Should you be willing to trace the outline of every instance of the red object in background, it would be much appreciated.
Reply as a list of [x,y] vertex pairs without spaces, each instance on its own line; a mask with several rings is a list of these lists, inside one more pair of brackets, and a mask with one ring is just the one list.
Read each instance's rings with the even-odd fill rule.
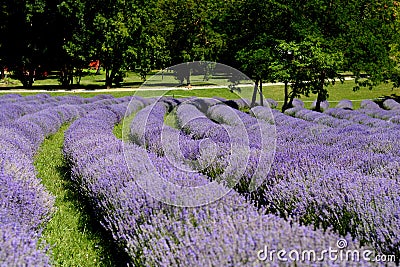
[[94,61],[93,61],[89,63],[90,70],[91,69],[98,70],[100,65],[100,61],[98,60]]

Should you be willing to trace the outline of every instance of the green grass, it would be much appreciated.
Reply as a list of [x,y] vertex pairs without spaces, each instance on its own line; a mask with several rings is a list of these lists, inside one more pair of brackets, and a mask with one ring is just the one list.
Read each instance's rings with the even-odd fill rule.
[[[116,91],[96,92],[92,90],[82,91],[59,92],[55,91],[46,91],[46,93],[52,96],[76,95],[84,97],[92,97],[101,94],[108,94],[116,97],[131,96],[136,95],[146,97],[151,97],[163,95],[179,98],[192,96],[201,97],[220,97],[228,99],[246,98],[251,100],[252,92],[252,87],[244,87],[241,92],[231,92],[230,90],[222,88],[212,89],[188,89],[178,90],[180,89],[159,91],[152,90],[144,91],[134,91],[135,89],[122,91],[114,90]],[[342,84],[340,82],[333,86],[328,86],[329,96],[328,100],[333,108],[339,100],[346,99],[352,100],[355,108],[358,108],[361,100],[368,99],[378,99],[386,96],[395,95],[400,96],[400,88],[392,89],[391,84],[382,84],[375,87],[371,90],[367,88],[362,88],[357,91],[353,91],[354,81],[346,81]],[[270,86],[264,86],[263,89],[264,97],[276,100],[279,104],[278,108],[280,108],[284,100],[283,85],[274,85]],[[300,97],[306,103],[306,107],[309,107],[316,98],[316,95],[311,94],[310,97]],[[32,92],[22,92],[18,94],[23,95],[23,96],[37,94]],[[1,90],[0,94],[8,94],[7,90]]]
[[123,124],[122,122],[117,124],[116,124],[113,129],[113,133],[117,138],[122,140],[123,136],[122,131],[123,133]]
[[[392,84],[381,84],[375,87],[371,90],[367,88],[361,88],[357,91],[353,91],[353,88],[355,85],[354,81],[345,81],[343,84],[339,83],[333,86],[328,87],[329,96],[328,101],[332,107],[336,105],[339,101],[343,99],[347,99],[352,100],[354,108],[359,108],[361,100],[368,99],[377,99],[381,97],[388,96],[395,94],[400,95],[400,88],[392,89]],[[301,98],[305,101],[313,101],[316,99],[316,95],[312,95],[308,98]],[[312,103],[308,102],[306,106],[307,108]]]
[[222,97],[228,99],[235,99],[241,97],[234,93],[233,93],[227,89],[222,88],[219,88],[215,89],[205,89],[193,90],[195,89],[189,90],[172,90],[168,91],[165,95],[168,96],[180,98],[183,97],[188,97],[192,96],[199,97]]
[[180,128],[178,124],[177,115],[177,110],[175,109],[165,115],[164,120],[165,125],[169,126],[173,128],[179,129]]
[[112,246],[111,242],[106,242],[99,226],[91,221],[89,213],[84,205],[84,201],[80,198],[69,177],[69,170],[63,158],[62,149],[64,137],[64,131],[69,127],[65,124],[57,133],[49,137],[44,141],[35,158],[35,166],[38,174],[47,190],[56,197],[55,205],[56,210],[50,221],[46,226],[43,233],[43,237],[51,248],[51,257],[54,266],[117,266],[112,257],[114,253],[111,248]]
[[132,121],[135,117],[137,112],[134,112],[128,116],[123,118],[120,122],[115,125],[114,124],[113,133],[118,139],[125,141],[128,139],[130,130],[130,125]]
[[[74,77],[74,83],[73,87],[84,88],[88,89],[103,88],[105,87],[105,71],[101,71],[100,74],[95,74],[95,71],[91,71],[85,70],[79,85],[76,85],[77,81]],[[58,79],[57,73],[54,73],[43,79],[36,79],[33,85],[32,89],[62,89]],[[126,77],[124,77],[124,81],[122,84],[123,87],[127,87],[136,88],[140,86],[143,81],[137,73],[129,71],[130,72],[126,72]],[[18,80],[10,77],[6,79],[8,83],[5,83],[5,81],[0,80],[0,88],[17,89],[22,89],[22,83]],[[156,72],[151,72],[147,77],[149,78]]]

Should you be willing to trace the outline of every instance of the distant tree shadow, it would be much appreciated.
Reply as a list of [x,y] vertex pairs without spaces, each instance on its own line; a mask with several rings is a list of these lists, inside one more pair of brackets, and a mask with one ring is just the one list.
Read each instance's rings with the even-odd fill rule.
[[395,101],[400,103],[400,96],[396,94],[390,94],[392,95],[387,95],[379,97],[375,102],[381,107],[383,108],[383,102],[388,99],[392,99],[395,100]]

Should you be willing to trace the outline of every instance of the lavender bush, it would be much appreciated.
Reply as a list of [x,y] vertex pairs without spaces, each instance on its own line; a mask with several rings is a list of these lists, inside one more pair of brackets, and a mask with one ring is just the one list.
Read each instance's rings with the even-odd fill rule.
[[[71,167],[72,179],[78,191],[89,205],[105,230],[110,232],[117,246],[129,255],[132,266],[282,266],[282,262],[261,257],[267,245],[269,250],[310,250],[337,249],[337,240],[346,239],[349,245],[342,251],[371,249],[376,253],[392,254],[399,258],[400,234],[400,147],[397,103],[387,100],[384,110],[371,101],[362,101],[360,110],[352,110],[351,102],[344,101],[322,113],[306,109],[300,100],[284,113],[268,108],[274,105],[273,100],[264,106],[249,107],[245,100],[203,99],[193,97],[184,99],[127,97],[118,98],[102,95],[92,98],[82,98],[73,96],[57,97],[42,94],[28,97],[13,95],[0,97],[0,266],[50,266],[48,246],[38,242],[42,230],[54,210],[54,199],[42,186],[33,166],[33,158],[38,148],[45,138],[56,131],[66,122],[74,121],[65,134],[64,155]],[[356,266],[377,266],[377,262],[346,260],[333,261],[326,258],[321,262],[288,260],[287,265]],[[128,137],[122,141],[113,136],[114,125],[127,118]],[[171,114],[177,123],[170,127],[163,121]]]
[[392,99],[386,99],[383,103],[383,105],[386,109],[391,110],[400,110],[400,103],[399,103]]
[[[53,98],[47,95],[38,95],[27,97],[14,97],[2,98],[1,101],[14,103],[1,106],[5,110],[4,114],[8,114],[6,119],[0,122],[0,241],[0,266],[50,266],[51,264],[48,254],[48,247],[44,244],[39,245],[42,230],[54,211],[54,197],[49,194],[42,185],[33,165],[33,158],[43,139],[59,130],[62,124],[71,121],[93,109],[97,109],[105,105],[103,97],[94,100],[83,101],[78,98],[63,97]],[[107,102],[115,104],[119,100],[111,100],[106,96]],[[112,123],[117,121],[117,116],[109,118]],[[104,115],[100,109],[99,114]],[[15,103],[17,98],[19,103]]]
[[336,108],[340,108],[352,110],[353,109],[353,105],[352,101],[347,99],[344,99],[340,101],[339,102],[336,106]]
[[[112,125],[105,126],[102,117],[98,116],[96,125],[94,111],[88,119],[90,123],[84,122],[86,118],[78,119],[67,132],[64,150],[66,157],[70,160],[74,174],[73,179],[82,187],[82,193],[90,198],[92,206],[104,227],[113,234],[114,239],[130,256],[133,264],[151,266],[210,266],[262,266],[266,264],[257,258],[257,252],[267,244],[270,248],[301,249],[334,246],[339,237],[328,230],[325,232],[284,220],[272,215],[264,215],[237,193],[230,191],[224,198],[202,207],[190,208],[170,206],[156,200],[144,192],[137,182],[138,177],[151,179],[152,170],[156,168],[157,172],[167,180],[190,186],[209,183],[209,179],[202,175],[191,172],[184,175],[179,174],[182,170],[173,165],[165,158],[151,153],[138,146],[129,144],[124,145],[111,134]],[[129,169],[124,161],[123,149],[128,150],[132,165]],[[87,132],[98,132],[85,139],[81,139],[82,124]],[[346,265],[346,262],[333,262],[325,259],[324,265]],[[151,158],[155,165],[146,167],[146,157]],[[352,249],[360,248],[356,240],[350,244]],[[95,141],[98,150],[93,153],[90,148]],[[267,263],[278,267],[278,260]],[[360,265],[369,263],[360,261]],[[105,152],[99,154],[99,149]],[[83,149],[75,150],[78,146]]]

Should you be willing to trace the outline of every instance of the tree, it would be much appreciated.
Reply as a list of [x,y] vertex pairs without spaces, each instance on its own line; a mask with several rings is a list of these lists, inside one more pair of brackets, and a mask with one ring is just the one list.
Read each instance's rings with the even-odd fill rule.
[[26,87],[31,87],[34,81],[36,68],[41,65],[46,57],[47,46],[52,44],[41,41],[45,39],[43,32],[43,21],[40,16],[44,11],[46,3],[43,1],[26,1],[19,0],[15,1],[8,1],[2,2],[2,19],[1,34],[7,38],[2,38],[0,56],[3,66],[7,66],[22,83]]
[[[327,99],[328,95],[327,85],[334,84],[338,80],[343,81],[340,72],[343,62],[343,54],[339,51],[331,51],[328,46],[324,46],[318,39],[313,39],[309,38],[299,43],[287,43],[283,42],[279,45],[284,58],[286,53],[287,57],[283,62],[278,60],[275,66],[277,79],[285,81],[285,101],[282,108],[283,111],[292,106],[292,102],[294,98],[303,95],[308,97],[312,93],[317,95],[316,107],[316,111],[320,111],[320,103]],[[288,92],[287,84],[290,83],[292,91]]]
[[123,80],[124,72],[128,66],[128,59],[132,58],[136,58],[137,52],[136,47],[137,41],[138,29],[140,28],[141,22],[135,1],[130,1],[119,0],[115,1],[107,1],[101,5],[97,5],[98,9],[93,21],[93,26],[94,38],[93,43],[96,49],[96,54],[101,62],[105,70],[106,76],[105,86],[109,89],[114,82],[118,87]]
[[[162,29],[161,35],[165,41],[170,59],[169,64],[174,65],[186,62],[199,61],[217,62],[221,53],[226,47],[227,38],[223,34],[221,28],[222,28],[220,16],[224,14],[226,6],[226,1],[206,1],[184,0],[160,0],[158,5],[162,22],[160,29]],[[190,85],[190,75],[191,71],[189,70],[186,76],[187,85]],[[188,66],[194,66],[189,64]]]
[[242,68],[255,82],[251,103],[251,107],[255,106],[257,93],[258,91],[260,99],[260,104],[263,105],[263,89],[262,84],[264,79],[270,80],[269,77],[271,77],[271,59],[272,57],[270,48],[268,46],[263,47],[256,44],[256,45],[245,48],[241,50],[237,53],[237,58],[239,62],[243,62],[242,64]]
[[131,61],[131,67],[138,69],[142,80],[145,80],[148,73],[154,69],[163,69],[167,63],[171,61],[170,52],[168,49],[168,44],[165,39],[165,33],[167,26],[162,15],[162,11],[160,8],[160,1],[156,0],[151,1],[144,1],[139,7],[139,11],[141,22],[140,36],[139,38],[137,47],[138,51],[136,59],[132,58]]
[[[327,86],[341,79],[341,72],[345,70],[353,71],[356,78],[356,89],[360,86],[372,86],[389,79],[395,77],[396,71],[393,58],[394,44],[399,40],[394,20],[398,4],[390,1],[378,2],[370,0],[354,1],[337,1],[327,0],[295,1],[279,0],[261,1],[247,0],[242,2],[238,9],[241,13],[240,18],[245,23],[240,23],[238,27],[228,27],[234,37],[230,50],[234,52],[238,63],[256,82],[253,98],[253,105],[259,81],[264,79],[268,81],[280,81],[285,83],[285,102],[283,106],[283,110],[291,106],[292,98],[313,93],[317,94],[317,102],[316,109],[319,110],[320,103],[328,97]],[[363,72],[367,73],[366,77],[362,77]],[[228,20],[234,21],[232,15]]]
[[[260,99],[260,104],[263,105],[263,89],[262,87],[263,81],[274,81],[274,77],[272,71],[272,64],[275,58],[274,53],[274,46],[281,29],[279,25],[283,25],[277,21],[284,22],[286,21],[278,19],[283,15],[278,6],[271,1],[262,1],[249,0],[241,2],[236,2],[229,10],[233,14],[225,16],[226,22],[224,23],[228,24],[226,35],[231,37],[231,40],[228,51],[232,54],[224,54],[225,58],[234,57],[235,61],[230,63],[243,70],[255,83],[252,97],[251,106],[255,105],[257,93],[259,93]],[[237,21],[236,15],[239,19]]]
[[62,85],[68,87],[72,85],[74,80],[74,76],[78,76],[78,81],[79,81],[82,70],[87,65],[90,60],[96,60],[93,30],[88,22],[93,21],[95,12],[93,12],[95,8],[92,5],[91,1],[79,0],[65,0],[57,5],[60,24],[59,30],[62,34],[60,47],[62,50],[60,53],[58,65],[60,72],[59,80]]
[[159,5],[160,15],[164,21],[164,38],[167,43],[171,57],[171,65],[192,61],[217,61],[220,51],[224,49],[225,39],[223,35],[218,31],[221,27],[219,19],[220,14],[224,12],[224,1],[206,1],[184,0],[160,0]]

